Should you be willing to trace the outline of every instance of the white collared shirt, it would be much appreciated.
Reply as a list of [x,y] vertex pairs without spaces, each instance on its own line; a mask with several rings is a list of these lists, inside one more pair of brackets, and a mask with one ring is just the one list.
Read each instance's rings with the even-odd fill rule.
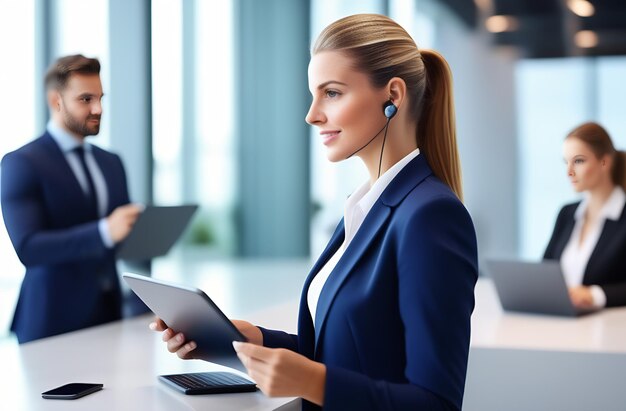
[[[616,186],[600,211],[598,218],[588,229],[583,243],[580,242],[582,228],[589,201],[588,195],[583,199],[577,208],[574,215],[575,223],[571,236],[561,256],[560,263],[563,274],[568,287],[575,287],[581,285],[588,262],[596,246],[604,227],[606,219],[619,220],[626,202],[626,194],[620,186]],[[606,306],[606,295],[600,286],[592,284],[591,289],[594,307],[599,308]]]
[[345,236],[344,241],[336,252],[318,272],[309,287],[307,294],[307,300],[309,309],[314,323],[318,301],[323,288],[327,280],[335,267],[361,226],[365,218],[377,200],[390,183],[407,164],[420,154],[419,147],[399,161],[382,175],[376,181],[371,187],[369,181],[360,186],[346,201],[344,213],[344,220]]
[[[108,203],[108,193],[106,183],[103,175],[92,153],[92,146],[88,143],[84,141],[83,145],[85,156],[85,161],[91,175],[96,193],[98,210],[98,214],[101,218],[98,224],[99,233],[105,246],[109,248],[113,247],[114,243],[110,236],[106,219],[106,211]],[[47,125],[47,131],[58,145],[64,155],[67,162],[85,194],[89,194],[89,185],[78,155],[74,150],[82,144],[77,139],[64,129],[60,127],[51,119]]]

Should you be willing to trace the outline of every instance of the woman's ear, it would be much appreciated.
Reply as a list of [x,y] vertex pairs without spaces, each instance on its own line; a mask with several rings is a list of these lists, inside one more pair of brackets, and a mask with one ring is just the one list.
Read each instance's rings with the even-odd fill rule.
[[607,154],[606,154],[602,157],[601,162],[601,166],[609,170],[609,173],[612,169],[613,158],[611,155]]
[[406,98],[407,89],[406,84],[404,80],[398,77],[393,77],[388,83],[386,89],[389,98],[397,108],[401,107]]

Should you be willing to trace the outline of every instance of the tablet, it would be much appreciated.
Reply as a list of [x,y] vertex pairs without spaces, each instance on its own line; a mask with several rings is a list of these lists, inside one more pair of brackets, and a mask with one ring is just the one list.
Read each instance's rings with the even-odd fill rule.
[[197,343],[197,347],[194,351],[194,357],[235,368],[242,369],[232,345],[233,340],[245,342],[247,340],[209,297],[200,289],[154,279],[145,276],[128,273],[121,275],[131,288],[153,313],[164,321],[171,328],[184,334],[187,340],[192,340]]
[[198,208],[198,205],[181,205],[179,206],[146,206],[139,216],[127,238],[120,245],[117,252],[117,258],[128,260],[146,260],[165,255],[180,237]]

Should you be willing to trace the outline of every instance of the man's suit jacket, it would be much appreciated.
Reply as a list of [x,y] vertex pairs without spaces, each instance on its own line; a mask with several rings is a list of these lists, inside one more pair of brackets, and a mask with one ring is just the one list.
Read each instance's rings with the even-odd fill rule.
[[[586,266],[583,278],[583,285],[597,285],[602,288],[606,296],[607,307],[626,305],[626,206],[617,221],[606,219],[602,232]],[[559,213],[552,236],[544,255],[544,259],[559,260],[566,246],[569,241],[575,225],[575,212],[580,202],[564,206]]]
[[[102,277],[113,283],[113,291],[119,301],[120,289],[115,266],[114,250],[106,248],[99,233],[97,213],[90,204],[59,146],[48,133],[3,157],[1,165],[1,196],[3,217],[11,240],[19,258],[26,268],[11,329],[21,343],[94,325],[102,315]],[[129,203],[126,177],[120,157],[92,145],[92,153],[104,177],[108,192],[107,216],[118,206]],[[113,316],[120,318],[120,307]]]
[[[371,209],[359,230],[325,283],[319,299],[314,328],[307,302],[307,292],[313,278],[343,243],[345,231],[342,221],[306,280],[301,299],[297,336],[278,331],[262,329],[265,346],[288,348],[327,365],[324,410],[460,410],[462,403],[470,337],[470,318],[474,305],[474,288],[477,278],[477,247],[475,233],[469,214],[451,190],[433,175],[423,155],[419,155],[400,171]],[[304,401],[303,409],[318,409]]]

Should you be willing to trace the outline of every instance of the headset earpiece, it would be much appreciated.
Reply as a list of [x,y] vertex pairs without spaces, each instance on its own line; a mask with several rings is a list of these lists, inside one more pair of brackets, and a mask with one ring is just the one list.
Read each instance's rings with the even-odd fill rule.
[[398,110],[391,100],[387,100],[383,105],[383,110],[384,114],[389,120],[394,117]]

